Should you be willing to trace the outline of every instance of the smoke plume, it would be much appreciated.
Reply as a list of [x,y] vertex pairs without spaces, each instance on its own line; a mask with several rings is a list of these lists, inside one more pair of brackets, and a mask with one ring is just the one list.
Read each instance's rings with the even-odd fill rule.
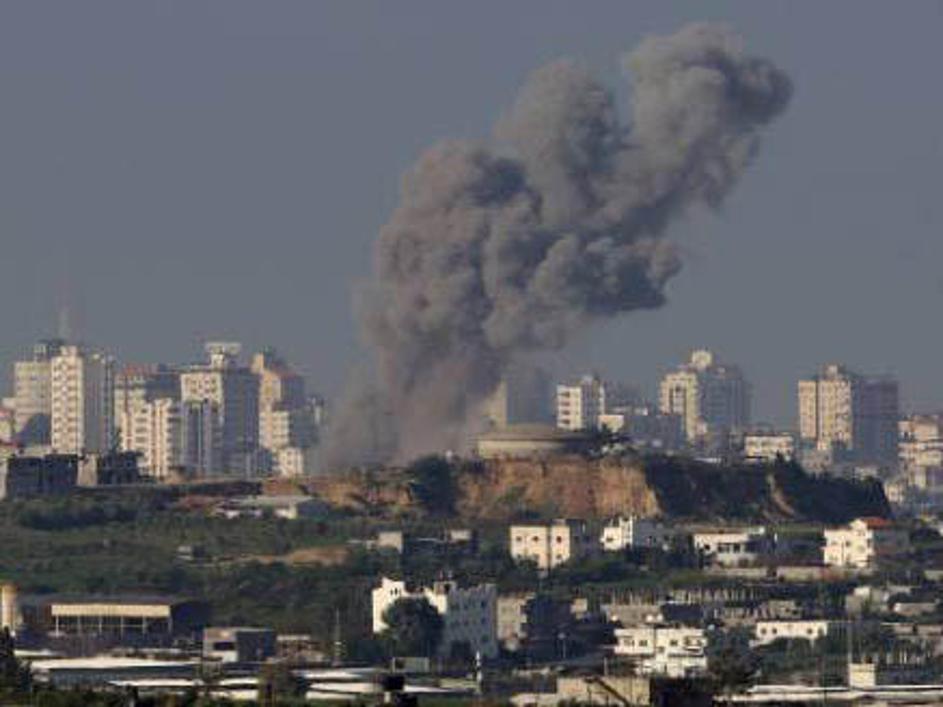
[[630,120],[621,123],[612,93],[576,62],[562,60],[534,72],[487,142],[446,141],[428,149],[403,179],[401,202],[380,233],[375,249],[375,279],[360,299],[359,316],[376,361],[376,381],[353,388],[337,412],[326,450],[327,464],[409,458],[422,453],[462,448],[483,399],[494,389],[510,361],[529,352],[558,349],[589,322],[664,304],[664,286],[682,267],[676,249],[665,237],[667,225],[693,204],[720,205],[756,154],[760,129],[786,108],[791,92],[791,80],[769,61],[746,54],[738,36],[725,26],[694,23],[669,36],[648,38],[624,59],[631,86]]

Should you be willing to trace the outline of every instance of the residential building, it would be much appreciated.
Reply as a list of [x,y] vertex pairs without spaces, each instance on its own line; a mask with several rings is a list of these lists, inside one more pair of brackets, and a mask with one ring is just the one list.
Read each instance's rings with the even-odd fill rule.
[[896,464],[898,449],[898,385],[895,379],[887,377],[866,377],[853,372],[840,364],[828,364],[815,376],[799,381],[798,387],[800,439],[803,444],[819,451],[846,455],[856,461]]
[[[15,425],[15,408],[11,405],[5,404],[0,407],[0,444],[12,444],[16,436]],[[6,398],[5,401],[13,402]]]
[[276,634],[274,630],[266,628],[242,627],[205,627],[202,636],[202,658],[226,664],[233,663],[260,663],[276,655]]
[[600,540],[603,549],[607,551],[619,551],[628,549],[663,547],[672,539],[672,532],[656,519],[631,516],[625,517],[621,516],[611,520],[603,529]]
[[943,413],[912,415],[900,420],[898,426],[898,458],[900,470],[906,477],[910,485],[926,490],[931,490],[943,486]]
[[779,432],[771,431],[756,431],[745,434],[743,442],[743,456],[746,461],[752,463],[771,463],[778,460],[793,461],[796,457],[797,448],[796,435],[790,432]]
[[318,470],[318,464],[317,447],[311,446],[307,447],[288,446],[278,449],[273,462],[272,471],[277,475],[282,477],[293,478],[312,475]]
[[479,435],[476,441],[476,452],[482,459],[509,458],[539,458],[571,454],[579,454],[584,452],[590,447],[590,436],[586,432],[564,430],[551,425],[531,424],[517,424],[506,427],[489,430]]
[[120,446],[122,450],[140,453],[140,466],[143,473],[156,479],[166,480],[176,471],[185,466],[184,447],[184,404],[170,397],[163,397],[150,400],[137,401],[121,410],[119,421]]
[[673,678],[696,677],[704,675],[708,667],[707,653],[709,636],[705,628],[674,625],[654,624],[642,624],[629,627],[615,629],[616,643],[613,650],[614,654],[632,659],[636,664],[637,672],[642,675],[660,675]]
[[67,345],[60,348],[50,361],[51,395],[51,446],[56,453],[66,454],[103,453],[111,450],[115,445],[114,430],[114,360],[109,356],[100,352],[91,351],[79,346]]
[[834,635],[844,628],[844,623],[820,619],[812,619],[808,620],[761,620],[756,622],[754,629],[754,637],[750,644],[755,646],[768,645],[780,639],[789,640],[805,640],[811,642]]
[[216,508],[216,515],[227,518],[252,517],[259,518],[267,515],[288,520],[308,519],[325,516],[326,508],[324,503],[310,496],[298,495],[270,495],[228,498]]
[[48,455],[43,457],[17,456],[10,456],[0,460],[0,499],[5,500],[22,499],[64,494],[73,490],[77,484],[78,474],[78,457],[71,455]]
[[239,344],[224,342],[213,342],[206,345],[209,362],[183,368],[180,373],[181,399],[183,403],[214,403],[220,438],[220,465],[215,471],[238,476],[255,476],[258,470],[259,406],[259,377],[249,369],[240,366],[238,360],[240,349]]
[[139,454],[135,452],[127,452],[117,451],[104,454],[87,454],[79,458],[77,484],[83,487],[95,487],[124,485],[140,483],[142,479],[138,463]]
[[708,564],[729,567],[738,567],[756,564],[773,553],[773,540],[763,527],[757,528],[729,529],[693,533],[692,540],[694,548]]
[[626,407],[610,407],[598,419],[599,427],[628,437],[634,447],[648,449],[655,451],[673,451],[681,448],[684,442],[680,415],[660,413],[656,406],[645,403],[637,403]]
[[46,445],[50,444],[52,406],[51,391],[51,361],[66,343],[62,340],[54,339],[39,342],[33,347],[32,358],[15,362],[13,368],[13,394],[11,402],[14,413],[14,438],[23,445]]
[[689,361],[664,377],[660,385],[660,409],[663,414],[671,414],[679,416],[684,437],[689,444],[710,446],[716,444],[730,434],[744,429],[750,421],[750,386],[737,366],[720,363],[712,352],[705,350],[697,350],[691,353]]
[[220,407],[216,402],[209,400],[181,402],[182,451],[183,469],[195,478],[202,478],[225,473],[222,443],[222,431]]
[[547,595],[527,592],[523,593],[499,596],[497,602],[497,634],[500,645],[505,650],[525,655],[532,660],[548,660],[556,658],[561,647],[561,634],[571,627],[574,619],[567,602]]
[[180,386],[179,373],[174,369],[161,365],[132,365],[124,367],[115,374],[114,417],[120,439],[122,430],[122,421],[126,415],[133,415],[137,408],[159,399],[169,399],[180,400]]
[[559,428],[571,431],[577,431],[594,429],[599,426],[599,416],[606,412],[606,386],[597,375],[586,375],[574,384],[561,384],[557,386],[556,397],[556,421]]
[[465,643],[473,653],[479,653],[485,658],[497,657],[498,651],[496,606],[497,594],[494,584],[486,584],[463,588],[459,587],[456,582],[449,580],[437,581],[430,587],[419,588],[414,591],[408,589],[405,582],[382,577],[379,586],[372,590],[372,623],[374,633],[382,633],[387,627],[384,617],[387,610],[398,600],[412,598],[424,598],[436,609],[443,619],[443,631],[438,650],[440,657],[450,656],[454,644]]
[[511,556],[517,561],[534,561],[540,570],[548,571],[565,563],[591,554],[594,543],[588,534],[585,522],[581,520],[561,519],[545,525],[512,525],[509,530]]
[[895,525],[892,521],[882,518],[867,517],[856,519],[843,528],[825,529],[824,563],[829,566],[868,569],[883,565],[906,557],[910,549],[909,535],[906,530]]

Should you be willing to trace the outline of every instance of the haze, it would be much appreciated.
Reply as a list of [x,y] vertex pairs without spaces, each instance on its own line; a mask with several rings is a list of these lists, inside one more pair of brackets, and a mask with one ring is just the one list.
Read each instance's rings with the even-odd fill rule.
[[352,287],[370,274],[370,246],[397,200],[400,176],[425,146],[442,137],[484,137],[530,71],[557,56],[574,56],[617,87],[620,55],[650,33],[666,34],[693,20],[730,21],[752,50],[776,61],[796,83],[791,108],[764,137],[763,151],[721,215],[692,218],[673,233],[684,249],[685,269],[668,287],[668,306],[605,323],[553,360],[561,375],[595,367],[608,376],[653,386],[658,373],[682,359],[691,347],[706,346],[742,365],[756,387],[755,418],[792,423],[796,379],[827,360],[840,360],[868,372],[894,372],[901,378],[905,407],[943,407],[936,324],[943,295],[941,228],[943,221],[943,97],[938,91],[943,3],[641,3],[233,2],[27,2],[0,5],[0,89],[3,101],[0,171],[0,295],[6,305],[0,347],[4,365],[38,338],[55,332],[58,310],[67,303],[76,334],[128,361],[193,359],[205,338],[235,338],[252,348],[274,343],[311,376],[311,386],[336,395],[350,364],[363,354],[349,304]]

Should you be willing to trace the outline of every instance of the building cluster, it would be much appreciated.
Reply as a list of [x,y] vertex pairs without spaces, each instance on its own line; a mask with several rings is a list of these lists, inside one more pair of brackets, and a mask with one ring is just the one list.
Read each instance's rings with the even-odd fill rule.
[[37,343],[30,359],[14,362],[12,395],[4,399],[0,414],[0,438],[7,457],[105,456],[121,452],[135,454],[142,476],[157,480],[219,476],[255,477],[265,475],[298,476],[314,472],[316,443],[324,412],[323,401],[306,393],[304,378],[272,349],[255,354],[247,366],[240,361],[241,345],[228,342],[207,343],[205,362],[182,365],[131,365],[119,367],[112,355],[58,339]]

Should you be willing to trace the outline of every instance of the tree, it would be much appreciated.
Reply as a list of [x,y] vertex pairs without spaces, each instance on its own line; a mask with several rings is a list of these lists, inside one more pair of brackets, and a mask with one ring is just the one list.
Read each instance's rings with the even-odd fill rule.
[[8,694],[12,693],[17,694],[27,693],[31,685],[31,674],[29,668],[24,666],[15,656],[15,646],[13,638],[8,628],[3,628],[0,634],[0,692]]
[[436,609],[424,598],[402,598],[393,603],[382,615],[387,627],[385,633],[395,654],[401,656],[418,656],[431,657],[435,654],[442,637],[444,623],[442,618]]
[[717,637],[709,654],[710,675],[717,687],[724,693],[736,692],[750,684],[751,680],[758,670],[759,664],[757,657],[750,649],[748,635],[741,631],[733,630]]

